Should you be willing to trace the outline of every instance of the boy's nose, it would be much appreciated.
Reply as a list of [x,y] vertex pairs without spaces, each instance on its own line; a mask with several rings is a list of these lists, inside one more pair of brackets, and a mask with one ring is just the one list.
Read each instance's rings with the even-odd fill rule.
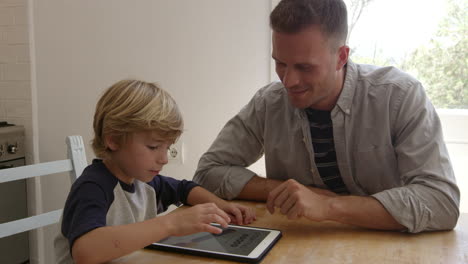
[[164,152],[166,153],[162,153],[161,156],[160,154],[157,161],[159,161],[157,162],[164,165],[168,163],[168,157],[169,153],[168,152]]

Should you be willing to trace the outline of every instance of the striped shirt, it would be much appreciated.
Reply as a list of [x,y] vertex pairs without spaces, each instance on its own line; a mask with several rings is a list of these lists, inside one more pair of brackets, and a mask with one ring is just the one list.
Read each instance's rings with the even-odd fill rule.
[[349,193],[343,181],[338,167],[333,136],[333,126],[330,114],[330,111],[323,111],[307,108],[306,112],[309,122],[313,147],[315,156],[315,162],[321,178],[331,191],[338,193]]

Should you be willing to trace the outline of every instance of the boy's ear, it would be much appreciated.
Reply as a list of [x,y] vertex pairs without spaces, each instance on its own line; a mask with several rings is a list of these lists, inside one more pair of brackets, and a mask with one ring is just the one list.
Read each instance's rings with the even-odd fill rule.
[[116,136],[112,135],[106,135],[104,138],[105,143],[107,148],[111,150],[111,151],[115,151],[118,150],[119,146],[119,142]]

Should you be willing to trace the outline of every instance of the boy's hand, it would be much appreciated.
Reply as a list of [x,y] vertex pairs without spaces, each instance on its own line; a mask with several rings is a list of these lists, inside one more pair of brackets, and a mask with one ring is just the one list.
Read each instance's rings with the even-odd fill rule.
[[244,225],[249,224],[256,220],[255,210],[249,207],[248,207],[234,203],[223,201],[223,202],[219,207],[230,216],[231,223],[240,225]]
[[196,205],[184,210],[177,210],[167,215],[169,231],[170,235],[179,236],[189,235],[190,234],[200,232],[208,232],[216,234],[221,234],[223,230],[209,224],[213,222],[220,224],[225,229],[230,221],[230,217],[222,210],[217,207],[214,203],[205,203]]

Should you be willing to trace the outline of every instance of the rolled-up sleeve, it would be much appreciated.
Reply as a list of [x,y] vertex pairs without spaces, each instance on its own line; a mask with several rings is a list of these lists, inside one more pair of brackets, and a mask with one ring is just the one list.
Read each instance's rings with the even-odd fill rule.
[[193,180],[218,196],[225,199],[233,199],[240,193],[245,185],[255,174],[255,173],[246,168],[263,156],[263,124],[259,117],[263,116],[264,109],[258,93],[244,108],[225,125],[207,152],[201,157]]
[[408,232],[415,233],[423,231],[454,229],[459,216],[459,209],[460,193],[458,189],[446,146],[443,140],[441,124],[434,108],[427,98],[421,85],[417,82],[412,89],[408,89],[401,93],[393,110],[393,117],[394,145],[402,186],[382,191],[371,195],[376,198],[399,223],[407,227]]

